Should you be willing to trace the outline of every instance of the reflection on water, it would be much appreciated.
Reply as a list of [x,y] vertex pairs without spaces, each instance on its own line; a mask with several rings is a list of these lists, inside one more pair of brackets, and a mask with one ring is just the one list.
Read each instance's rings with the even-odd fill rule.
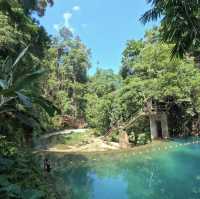
[[200,199],[200,145],[195,144],[164,151],[162,151],[136,156],[131,152],[108,154],[98,154],[89,156],[75,155],[55,156],[54,158],[55,166],[54,173],[57,179],[56,185],[69,193],[63,196],[64,199],[134,199]]
[[[104,198],[108,198],[121,199],[121,198],[128,199],[128,196],[126,191],[128,186],[126,182],[122,176],[108,177],[101,178],[95,173],[90,173],[88,177],[92,179],[93,180],[92,187],[92,197],[90,198],[100,199]],[[111,191],[111,190],[115,190],[116,191]],[[98,188],[101,187],[100,189]]]

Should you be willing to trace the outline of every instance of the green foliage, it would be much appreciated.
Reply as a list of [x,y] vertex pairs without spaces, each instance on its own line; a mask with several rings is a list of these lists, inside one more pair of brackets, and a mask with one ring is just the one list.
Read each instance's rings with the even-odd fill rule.
[[40,124],[38,118],[30,111],[34,110],[34,104],[40,105],[50,116],[53,116],[58,109],[50,102],[34,92],[33,87],[34,89],[34,82],[45,73],[43,70],[34,71],[30,71],[26,73],[19,73],[18,69],[20,65],[20,61],[26,53],[27,47],[18,57],[14,63],[10,65],[7,62],[0,67],[2,72],[0,76],[5,79],[1,79],[0,90],[0,117],[2,121],[6,119],[18,123],[18,122],[22,125],[22,129],[25,126],[34,127],[34,123]]
[[[28,151],[23,146],[24,139],[27,143],[35,136],[40,134],[44,126],[48,128],[62,128],[63,124],[62,116],[69,115],[73,118],[86,120],[89,126],[95,128],[98,134],[104,135],[108,132],[112,132],[111,141],[119,142],[119,127],[123,127],[126,123],[143,110],[146,101],[151,98],[167,103],[170,127],[170,131],[175,135],[181,132],[186,134],[195,123],[199,125],[200,111],[200,73],[191,58],[185,57],[181,59],[177,58],[171,59],[171,52],[183,56],[187,51],[198,54],[199,38],[199,5],[197,0],[183,1],[161,0],[157,1],[149,0],[148,2],[153,4],[153,8],[142,17],[143,22],[156,19],[162,15],[164,16],[161,20],[161,28],[155,28],[151,31],[147,32],[144,39],[138,41],[132,40],[128,41],[122,57],[122,67],[119,75],[114,74],[112,70],[102,70],[98,69],[95,75],[89,78],[87,73],[90,66],[90,50],[83,44],[79,38],[75,38],[70,30],[64,27],[59,31],[60,36],[52,39],[51,43],[45,31],[33,18],[32,13],[36,11],[39,16],[43,16],[47,6],[53,4],[53,0],[0,0],[0,121],[6,121],[0,123],[0,198],[39,199],[54,199],[55,195],[49,191],[37,159]],[[126,129],[131,141],[135,144],[147,144],[150,140],[148,117],[141,117],[130,127]],[[71,135],[65,144],[75,144],[83,142],[93,133]],[[57,112],[61,115],[51,119]],[[162,43],[162,39],[170,44]],[[17,54],[22,51],[20,55]]]
[[112,132],[111,139],[112,142],[119,142],[119,132],[115,130],[116,131]]
[[[163,99],[168,96],[172,96],[178,99],[186,100],[186,99],[195,97],[195,95],[198,95],[198,91],[199,86],[198,82],[200,75],[199,71],[195,68],[193,60],[184,60],[176,59],[170,60],[170,52],[173,46],[158,43],[153,45],[147,44],[145,48],[142,50],[141,54],[138,59],[138,60],[134,65],[135,75],[139,77],[143,82],[147,80],[147,89],[145,98],[152,97],[159,99]],[[193,96],[190,94],[193,93]],[[150,92],[149,94],[148,89]]]
[[113,98],[112,100],[112,95],[105,95],[104,97],[100,98],[94,95],[87,95],[87,99],[86,118],[89,125],[90,126],[94,128],[96,128],[103,134],[105,134],[107,130],[111,127],[111,122],[112,106]]
[[88,84],[88,91],[86,95],[85,96],[86,101],[87,99],[86,114],[86,119],[89,125],[90,126],[96,128],[103,134],[105,134],[112,126],[113,120],[114,122],[113,113],[113,108],[113,103],[116,91],[121,87],[122,81],[119,75],[114,74],[113,71],[109,70],[102,70],[98,69],[95,75],[90,78],[90,80]]
[[46,61],[46,64],[50,71],[50,72],[47,76],[46,83],[44,86],[45,94],[48,98],[53,100],[56,105],[62,110],[62,115],[70,115],[77,119],[80,118],[85,118],[85,110],[86,102],[84,98],[84,95],[86,91],[86,84],[88,80],[87,71],[90,66],[89,55],[90,57],[90,52],[80,40],[79,38],[73,38],[73,36],[63,35],[64,34],[68,34],[66,30],[61,30],[61,36],[55,39],[54,38],[54,42],[49,50]]
[[47,47],[48,47],[49,39],[46,32],[45,32],[44,28],[40,27],[31,16],[26,13],[25,9],[21,1],[17,0],[7,1],[9,0],[0,0],[0,36],[1,34],[0,41],[0,58],[4,60],[9,56],[13,58],[18,55],[18,52],[23,49],[27,46],[30,45],[29,49],[30,53],[26,58],[24,65],[27,69],[26,63],[28,62],[30,67],[34,66],[41,66],[41,58],[43,58]]
[[199,33],[200,25],[200,21],[199,23],[200,16],[199,12],[200,8],[198,0],[182,0],[178,1],[170,0],[150,0],[147,2],[152,4],[152,8],[149,10],[142,16],[141,21],[144,23],[161,18],[162,32],[162,37],[165,42],[175,43],[175,45],[172,50],[172,54],[182,56],[188,52],[191,52],[191,48],[195,47],[196,49],[200,43],[199,37],[200,39],[200,31]]
[[3,198],[7,199],[11,198],[26,199],[35,199],[52,198],[53,194],[49,191],[48,192],[48,187],[43,178],[41,169],[38,167],[31,154],[26,152],[26,155],[24,152],[20,151],[20,155],[18,154],[14,156],[10,157],[4,157],[0,156],[0,197]]
[[17,150],[17,149],[14,143],[13,142],[9,142],[6,138],[5,136],[0,135],[0,154],[4,155],[5,156],[11,156],[15,154],[16,154]]
[[28,150],[24,148],[23,149],[16,146],[16,143],[10,141],[4,136],[0,136],[0,198],[11,199],[9,198],[24,199],[55,199],[56,194],[49,190],[49,187],[44,177],[44,175],[40,165],[38,163],[38,159]]
[[92,128],[91,132],[89,129],[88,131],[84,133],[78,132],[73,132],[69,135],[62,135],[49,138],[48,142],[51,143],[51,146],[55,147],[55,148],[63,150],[70,147],[67,146],[76,146],[86,144],[87,144],[89,139],[90,141],[93,136],[94,138],[94,132]]
[[46,8],[48,5],[53,6],[54,1],[52,0],[19,0],[20,4],[21,3],[27,14],[31,14],[34,11],[36,11],[39,16],[43,16],[45,14]]
[[[159,29],[155,28],[152,32],[149,31],[143,41],[129,41],[127,44],[127,48],[124,50],[122,63],[124,68],[128,67],[131,74],[121,74],[125,80],[120,85],[113,90],[106,89],[110,82],[104,80],[97,75],[92,78],[91,87],[92,92],[86,95],[87,103],[86,115],[89,125],[98,129],[104,134],[110,129],[117,128],[124,125],[128,121],[142,111],[147,100],[152,98],[162,102],[166,102],[168,106],[168,110],[169,118],[172,117],[174,118],[169,120],[171,133],[176,129],[180,132],[185,132],[186,127],[191,130],[191,123],[198,118],[199,112],[200,94],[199,86],[200,78],[200,73],[192,59],[187,58],[181,59],[177,58],[171,59],[171,52],[175,45],[160,42]],[[143,132],[147,138],[150,132],[148,118],[141,117],[136,120],[133,125],[126,130],[129,132],[134,132],[134,137]],[[170,121],[179,121],[181,122],[176,124]],[[178,107],[182,111],[176,112],[179,110],[174,107]],[[143,140],[150,140],[146,138]]]
[[[187,59],[181,59],[183,60],[177,58],[171,59],[171,51],[174,45],[165,44],[158,41],[156,43],[154,42],[146,43],[137,58],[134,62],[130,62],[134,71],[134,75],[126,79],[123,86],[122,91],[124,90],[124,94],[118,99],[122,99],[127,96],[126,100],[121,103],[124,108],[122,112],[129,113],[127,117],[123,115],[121,116],[127,119],[131,117],[136,111],[144,107],[144,104],[147,99],[152,98],[168,103],[168,99],[171,99],[173,102],[168,104],[170,111],[171,109],[169,118],[173,115],[178,115],[178,113],[174,107],[173,103],[177,106],[181,106],[183,111],[181,113],[178,118],[174,118],[171,120],[179,120],[182,124],[185,117],[187,121],[191,121],[194,116],[199,114],[199,102],[200,98],[199,93],[199,81],[200,75],[199,71],[195,66],[193,60]],[[171,132],[175,129],[179,129],[179,132],[184,132],[183,126],[180,128],[181,123],[176,125],[172,124]],[[185,107],[183,102],[188,102],[187,108]],[[186,127],[191,129],[191,125]],[[135,110],[130,108],[134,106]],[[128,93],[130,88],[130,94]],[[129,94],[131,98],[128,98]],[[188,107],[190,110],[188,113]]]
[[[44,130],[40,119],[41,113],[46,113],[52,116],[59,111],[50,101],[43,97],[42,92],[42,85],[44,76],[47,72],[44,68],[43,58],[47,51],[48,45],[50,40],[45,31],[35,20],[31,15],[32,11],[37,11],[39,15],[43,14],[47,3],[52,3],[52,1],[44,0],[37,1],[33,0],[1,0],[0,3],[0,87],[0,161],[0,198],[9,199],[13,198],[18,199],[56,199],[56,194],[49,190],[49,188],[37,159],[33,155],[33,154],[24,147],[24,141],[29,147],[32,142],[33,136]],[[19,51],[22,51],[19,56]]]
[[88,93],[94,94],[94,93],[99,97],[101,97],[105,95],[115,91],[119,88],[120,88],[121,84],[121,79],[119,75],[114,74],[112,70],[109,70],[97,69],[97,71],[95,75],[91,77],[89,82],[88,85]]
[[122,67],[120,71],[120,73],[123,78],[124,79],[128,77],[128,76],[133,74],[132,65],[136,60],[138,55],[139,55],[141,50],[144,46],[144,42],[140,40],[141,41],[130,40],[127,42],[127,46],[126,48],[123,52],[122,63]]

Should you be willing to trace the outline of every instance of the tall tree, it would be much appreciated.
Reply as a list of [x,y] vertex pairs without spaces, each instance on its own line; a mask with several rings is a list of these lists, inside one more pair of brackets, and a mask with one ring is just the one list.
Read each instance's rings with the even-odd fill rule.
[[[41,106],[50,116],[54,116],[56,110],[55,106],[46,99],[42,97],[38,91],[38,87],[35,84],[44,73],[44,70],[34,70],[26,72],[18,70],[20,67],[20,62],[26,52],[28,48],[26,48],[17,58],[13,63],[9,59],[4,62],[4,64],[0,65],[0,117],[1,121],[7,120],[6,122],[0,124],[0,130],[1,134],[5,134],[7,137],[10,134],[13,140],[16,125],[19,128],[23,129],[27,127],[29,128],[29,137],[31,137],[33,133],[32,129],[33,130],[36,125],[41,127],[41,123],[39,121],[37,113],[34,104]],[[8,130],[11,129],[11,132]]]
[[46,96],[47,96],[54,100],[57,105],[62,109],[62,115],[70,115],[77,119],[78,118],[84,118],[84,113],[86,102],[84,98],[84,95],[86,91],[86,84],[88,80],[87,72],[90,66],[90,52],[87,48],[81,41],[79,38],[74,38],[71,32],[66,28],[62,28],[59,32],[61,37],[54,39],[52,46],[49,51],[46,62],[51,71],[47,79],[47,83],[45,87],[46,92]]
[[199,47],[200,43],[200,5],[199,0],[189,0],[191,1],[185,0],[148,0],[147,3],[152,4],[152,8],[145,13],[140,20],[144,23],[146,23],[150,21],[155,20],[161,19],[162,33],[162,37],[165,42],[169,42],[175,44],[175,45],[172,51],[172,55],[177,55],[182,57],[185,53],[190,53],[193,48]]
[[123,78],[124,79],[128,77],[128,76],[133,74],[133,65],[136,60],[137,56],[139,55],[141,50],[144,46],[144,42],[143,41],[139,41],[132,40],[128,41],[125,50],[123,51],[122,64],[122,69],[121,67],[120,73]]
[[54,3],[54,1],[52,0],[18,0],[18,2],[22,3],[23,6],[27,14],[31,14],[34,11],[36,11],[39,16],[43,16],[45,14],[46,8],[49,4],[51,7]]
[[41,58],[44,57],[45,51],[49,44],[49,38],[44,28],[39,26],[36,22],[31,16],[27,14],[22,4],[17,0],[1,0],[0,3],[0,42],[0,59],[5,60],[7,56],[16,57],[20,51],[21,51],[29,45],[30,45],[29,49],[29,53],[26,57],[26,63],[29,62],[29,66],[34,65],[36,66],[41,64]]
[[96,74],[91,77],[90,78],[87,86],[88,88],[85,97],[87,101],[86,112],[86,117],[88,124],[92,127],[96,128],[103,134],[105,134],[108,129],[111,128],[113,119],[112,117],[113,107],[113,103],[116,92],[121,88],[122,84],[122,78],[111,70],[106,70],[98,69],[96,73]]
[[111,70],[109,70],[97,69],[97,72],[91,77],[90,78],[87,86],[88,88],[88,93],[99,96],[97,97],[102,97],[105,95],[115,91],[119,88],[120,88],[121,84],[121,80],[120,76],[116,74]]
[[[159,38],[159,30],[153,30],[147,34],[143,41],[129,41],[127,46],[123,54],[123,60],[133,73],[125,78],[119,89],[114,92],[111,91],[103,94],[100,98],[94,91],[96,87],[93,83],[93,94],[89,94],[87,97],[88,101],[87,112],[87,116],[89,124],[105,133],[110,128],[122,125],[136,116],[142,111],[148,99],[155,99],[162,102],[164,102],[168,105],[169,122],[171,126],[171,132],[177,133],[178,131],[183,133],[189,128],[191,132],[191,125],[195,120],[199,124],[200,108],[200,97],[199,93],[200,83],[200,75],[199,71],[195,66],[193,60],[186,57],[183,59],[177,58],[171,59],[171,52],[174,46],[174,45],[161,42]],[[133,126],[128,131],[133,132],[136,137],[137,133],[148,132],[149,126],[145,118],[140,118],[139,122],[136,121]]]

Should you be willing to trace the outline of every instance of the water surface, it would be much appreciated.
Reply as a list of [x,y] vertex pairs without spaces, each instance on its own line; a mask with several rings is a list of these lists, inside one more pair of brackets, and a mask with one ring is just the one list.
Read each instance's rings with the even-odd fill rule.
[[65,198],[78,199],[200,199],[200,144],[193,144],[187,146],[175,147],[165,150],[150,152],[135,155],[134,151],[120,153],[98,154],[94,154],[89,156],[81,155],[72,155],[56,156],[54,160],[56,164],[54,171],[57,181],[57,187],[70,193]]

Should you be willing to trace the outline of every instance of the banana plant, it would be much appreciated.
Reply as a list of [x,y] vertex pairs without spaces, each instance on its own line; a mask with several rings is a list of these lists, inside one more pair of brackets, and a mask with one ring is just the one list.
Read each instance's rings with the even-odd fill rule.
[[34,105],[37,105],[44,109],[49,115],[49,116],[53,116],[56,112],[60,112],[51,102],[40,95],[34,90],[34,84],[46,71],[42,69],[33,71],[23,72],[19,72],[20,62],[25,55],[28,50],[28,47],[21,52],[17,58],[13,63],[9,58],[0,66],[0,119],[10,118],[18,121],[23,124],[26,124],[32,127],[31,123],[35,123],[40,124],[40,123],[36,116],[33,114],[34,110]]

